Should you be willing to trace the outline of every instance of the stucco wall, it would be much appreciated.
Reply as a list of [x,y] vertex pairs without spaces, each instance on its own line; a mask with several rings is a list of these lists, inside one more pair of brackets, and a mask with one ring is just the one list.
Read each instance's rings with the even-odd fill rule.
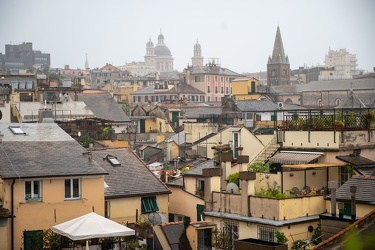
[[[311,226],[315,229],[318,223],[318,220],[314,221],[295,224],[290,225],[281,227],[275,227],[271,225],[267,225],[254,223],[237,221],[233,221],[234,223],[238,223],[238,229],[239,239],[245,239],[250,238],[259,239],[258,230],[259,226],[271,228],[284,233],[288,240],[287,245],[289,250],[292,246],[294,241],[298,240],[307,239],[311,239],[313,232],[308,232],[308,227]],[[206,220],[210,221],[217,224],[218,228],[223,225],[223,221],[218,217],[214,217],[206,216]]]
[[339,132],[336,132],[336,142],[334,139],[334,131],[310,131],[310,143],[308,137],[309,139],[308,131],[285,131],[285,142],[283,142],[283,147],[306,148],[313,148],[317,149],[322,148],[322,149],[327,148],[335,149],[339,148],[340,134]]
[[[148,216],[148,214],[142,215],[142,210],[141,197],[131,197],[127,198],[109,199],[110,211],[110,219],[120,223],[125,223],[127,222],[132,223],[136,223],[136,212],[138,208],[138,219],[143,216]],[[159,209],[158,213],[163,213],[168,218],[168,195],[166,194],[164,195],[160,195],[156,196],[157,204]]]
[[197,210],[196,208],[197,204],[204,205],[206,205],[205,204],[204,200],[197,197],[187,192],[183,191],[180,187],[170,186],[169,187],[173,193],[171,195],[170,193],[169,211],[170,213],[175,214],[187,216],[191,217],[191,221],[196,221],[197,219]]
[[301,217],[308,215],[314,215],[319,214],[325,212],[325,205],[323,196],[308,196],[295,198],[279,199],[273,199],[263,198],[252,196],[250,198],[250,211],[252,216],[274,220],[280,220],[296,218]]
[[[15,244],[13,249],[19,249],[23,248],[23,230],[39,230],[48,229],[53,226],[91,212],[93,208],[99,215],[104,215],[104,176],[81,178],[82,199],[64,201],[64,179],[53,178],[49,179],[42,179],[42,202],[36,202],[24,203],[24,180],[16,180],[14,187],[14,232]],[[11,181],[7,181],[4,186],[7,202],[4,203],[4,207],[11,210],[10,196],[11,192]],[[8,229],[10,229],[10,219],[8,225]],[[11,231],[8,231],[9,236]]]

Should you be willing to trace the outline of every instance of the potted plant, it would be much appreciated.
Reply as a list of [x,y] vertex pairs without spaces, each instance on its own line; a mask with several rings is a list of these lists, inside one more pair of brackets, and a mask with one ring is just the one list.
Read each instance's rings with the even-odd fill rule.
[[342,130],[342,129],[344,126],[344,122],[341,120],[336,120],[335,124],[336,128],[336,130]]
[[366,129],[375,128],[375,109],[374,111],[370,111],[364,115],[363,123],[363,127]]
[[343,117],[341,113],[340,113],[335,117],[337,117],[335,121],[336,130],[341,130],[344,126]]

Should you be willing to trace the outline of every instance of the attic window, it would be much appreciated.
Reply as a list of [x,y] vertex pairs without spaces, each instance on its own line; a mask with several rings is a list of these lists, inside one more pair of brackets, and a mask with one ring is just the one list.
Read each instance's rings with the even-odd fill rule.
[[112,166],[121,166],[121,164],[116,157],[109,155],[108,155],[102,160],[107,159]]
[[14,134],[26,134],[21,128],[20,126],[9,126],[9,128],[12,132]]

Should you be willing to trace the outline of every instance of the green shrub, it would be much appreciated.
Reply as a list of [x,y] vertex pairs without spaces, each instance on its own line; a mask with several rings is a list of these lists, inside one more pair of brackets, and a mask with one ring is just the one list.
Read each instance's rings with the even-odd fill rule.
[[235,172],[237,173],[230,174],[228,178],[228,182],[231,183],[231,182],[237,184],[235,185],[239,186],[239,172]]
[[288,239],[283,232],[281,232],[277,230],[275,233],[277,241],[277,243],[279,243],[283,244],[287,243]]

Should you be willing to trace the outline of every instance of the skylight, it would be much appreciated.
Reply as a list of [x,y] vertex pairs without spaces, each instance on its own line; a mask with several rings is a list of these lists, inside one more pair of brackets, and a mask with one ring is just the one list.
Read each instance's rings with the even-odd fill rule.
[[12,132],[14,134],[26,134],[21,128],[20,126],[9,126],[9,128]]
[[108,156],[107,158],[109,162],[110,162],[112,166],[119,166],[122,164],[117,160],[118,159],[112,156]]

